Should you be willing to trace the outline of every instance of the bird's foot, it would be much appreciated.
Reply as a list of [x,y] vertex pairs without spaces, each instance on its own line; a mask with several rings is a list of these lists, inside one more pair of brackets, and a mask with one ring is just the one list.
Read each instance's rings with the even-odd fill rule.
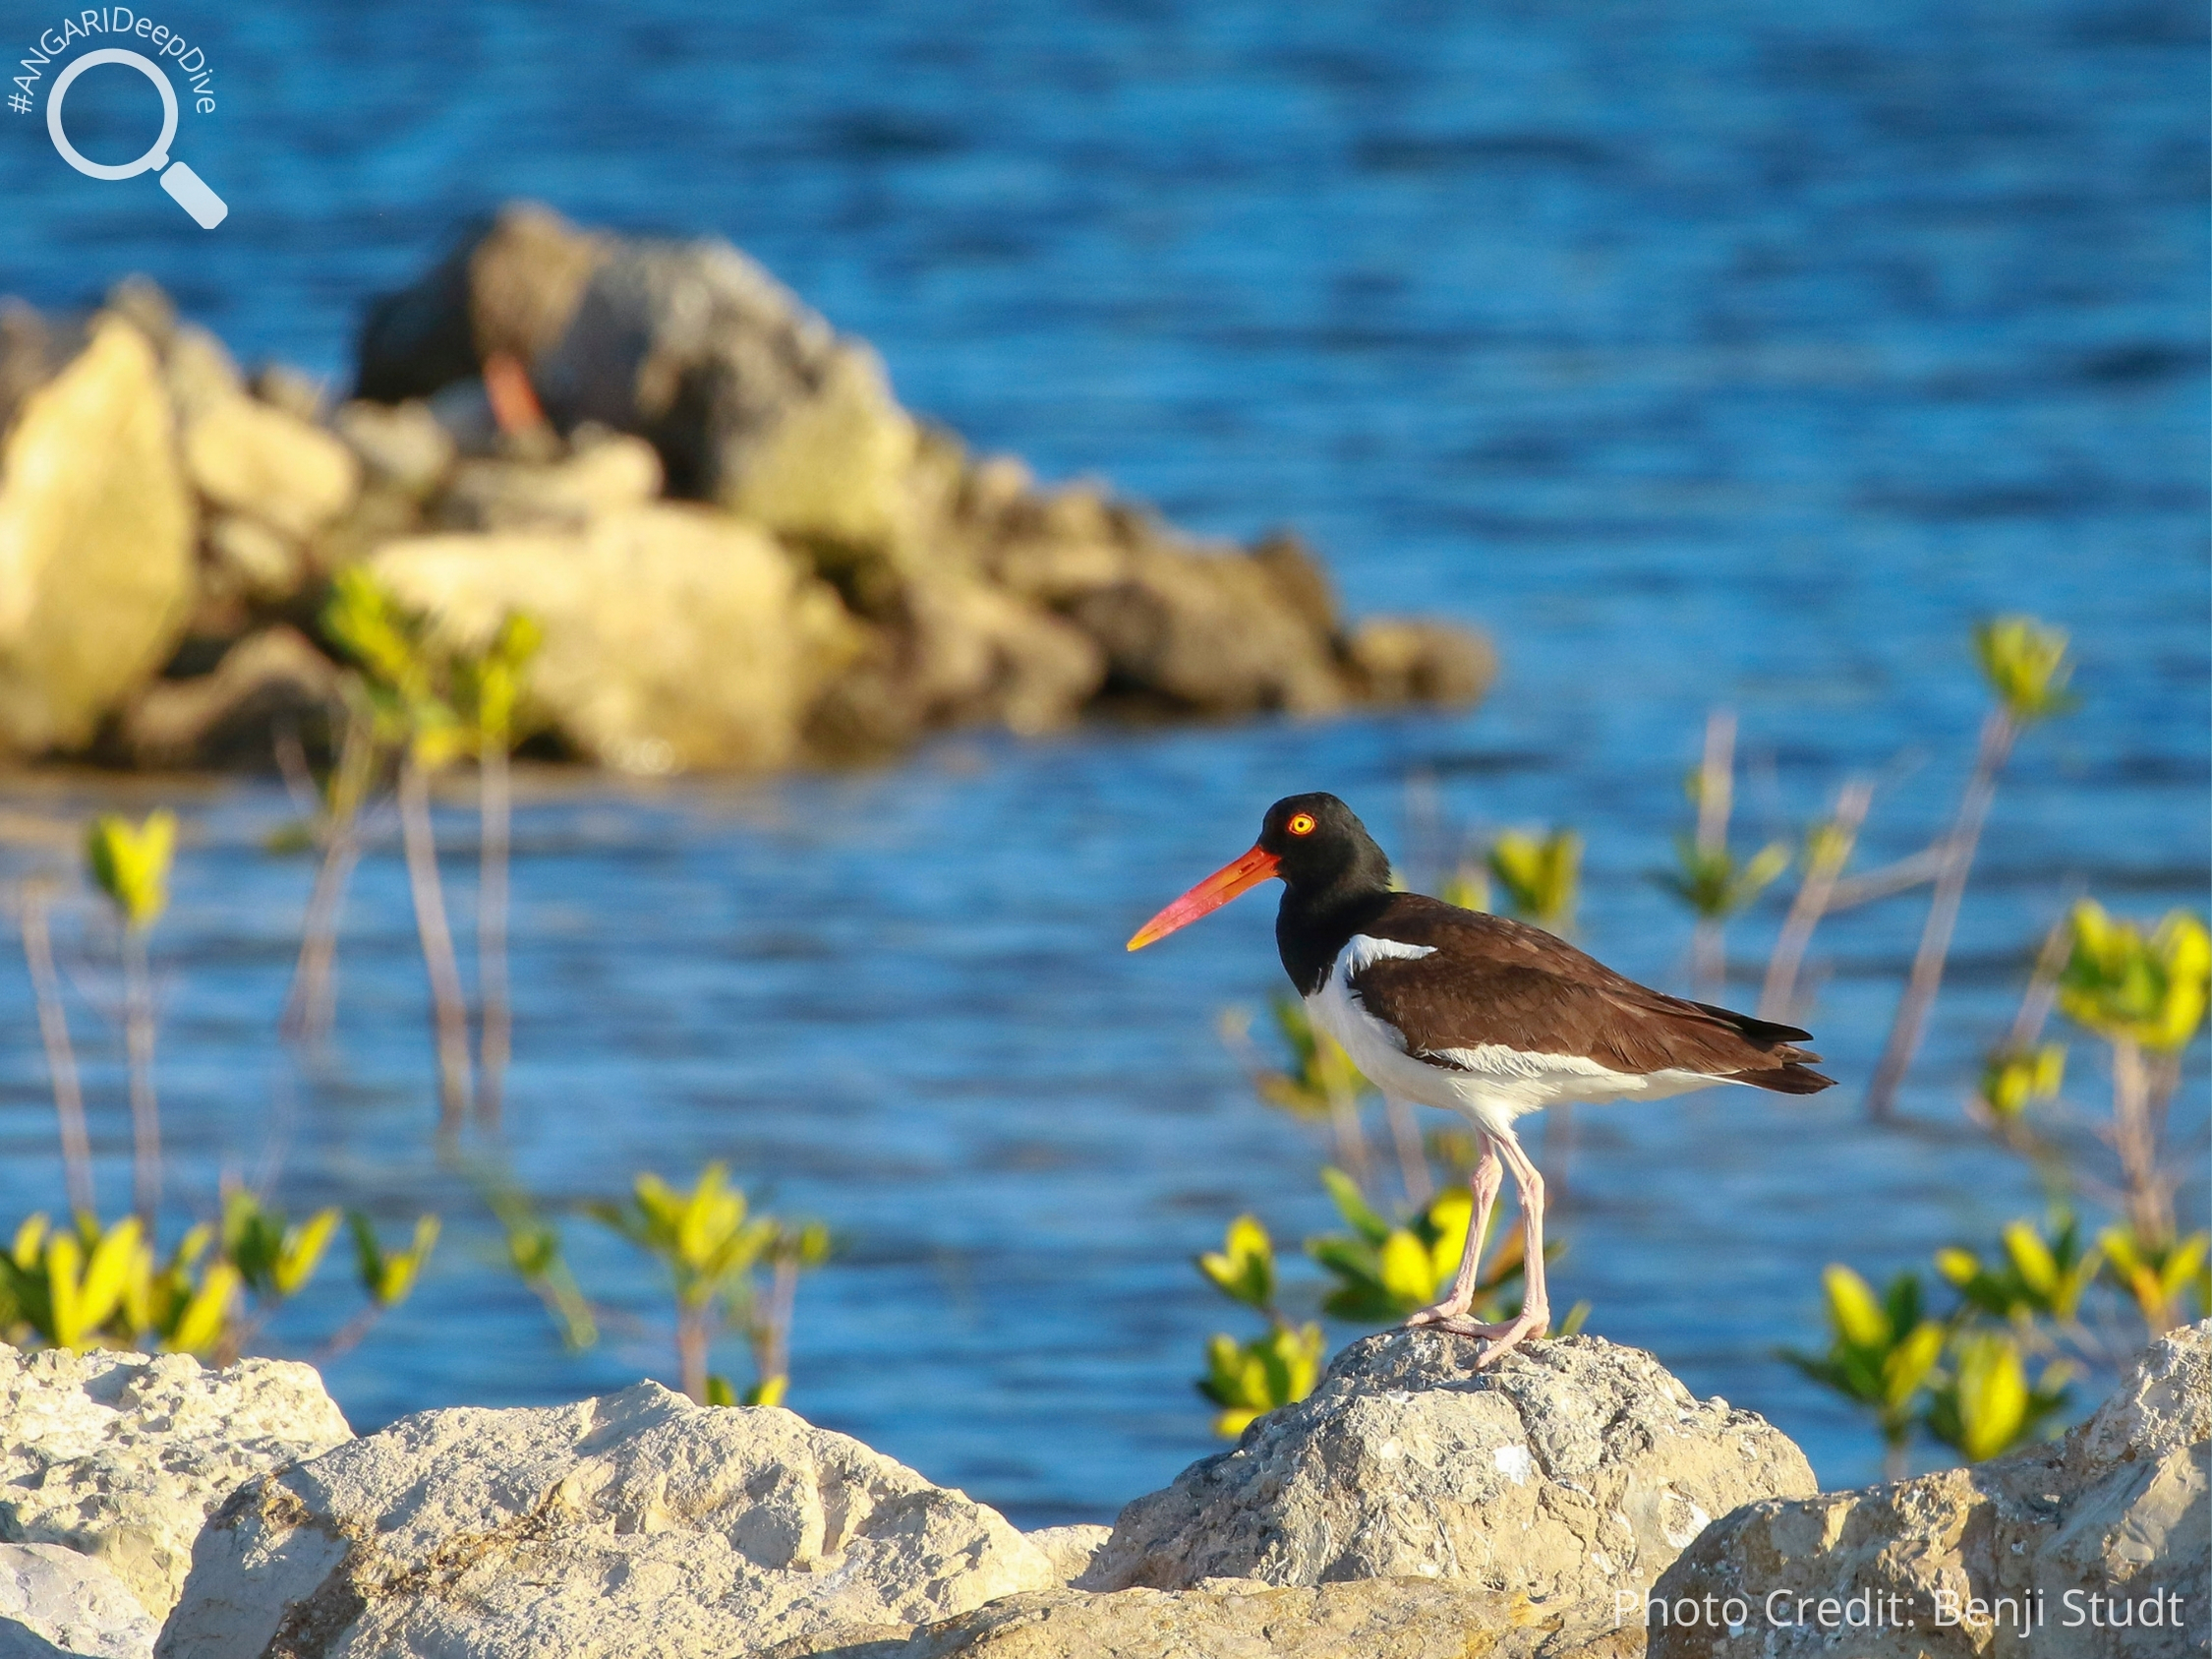
[[1406,1329],[1426,1328],[1458,1334],[1494,1340],[1500,1338],[1511,1327],[1506,1324],[1489,1324],[1472,1319],[1464,1306],[1455,1307],[1448,1301],[1416,1311],[1403,1322]]
[[1475,1365],[1478,1370],[1494,1366],[1509,1352],[1526,1340],[1543,1336],[1548,1331],[1548,1308],[1540,1307],[1526,1311],[1505,1326],[1484,1328],[1484,1333],[1490,1339]]

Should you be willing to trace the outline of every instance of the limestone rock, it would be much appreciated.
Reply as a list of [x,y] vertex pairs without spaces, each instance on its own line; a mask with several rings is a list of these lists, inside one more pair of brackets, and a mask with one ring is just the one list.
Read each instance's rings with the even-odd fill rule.
[[1112,1530],[1109,1526],[1090,1524],[1074,1524],[1033,1530],[1024,1535],[1051,1561],[1057,1579],[1064,1584],[1077,1583],[1085,1576],[1098,1554],[1110,1538]]
[[[1710,1528],[1660,1579],[1653,1595],[1696,1616],[1652,1623],[1654,1659],[1782,1659],[1846,1650],[1857,1659],[2139,1659],[2212,1651],[2212,1611],[2203,1599],[2212,1569],[2207,1461],[2212,1446],[2212,1320],[2154,1340],[2100,1410],[2057,1443],[1903,1482],[1750,1506]],[[1731,1597],[1742,1601],[1743,1622],[1731,1629]]]
[[24,1353],[0,1343],[0,1542],[58,1544],[95,1559],[114,1574],[156,1620],[168,1613],[184,1583],[192,1545],[207,1513],[248,1479],[349,1440],[350,1429],[310,1366],[252,1357],[222,1370],[208,1370],[189,1356],[49,1350]]
[[1361,695],[1368,701],[1470,704],[1480,699],[1496,676],[1495,652],[1482,636],[1447,624],[1417,619],[1368,619],[1355,629],[1346,646],[1347,666]]
[[55,377],[84,347],[84,329],[51,322],[31,307],[17,299],[0,299],[0,436],[8,432],[29,396]]
[[350,448],[328,433],[275,407],[243,394],[214,398],[191,418],[185,428],[183,450],[188,473],[195,487],[216,506],[256,518],[288,537],[305,541],[350,505],[360,486],[360,468]]
[[1334,710],[1346,702],[1346,688],[1333,661],[1328,639],[1311,626],[1267,568],[1246,556],[1226,552],[1212,556],[1153,545],[1132,553],[1121,580],[1083,594],[1066,608],[1071,619],[1104,648],[1110,667],[1109,687],[1150,694],[1187,710],[1208,713],[1237,713],[1268,709],[1310,715]]
[[270,1651],[354,1659],[468,1654],[474,1659],[733,1657],[837,1627],[902,1628],[1053,1583],[1051,1563],[999,1515],[843,1436],[816,1429],[782,1408],[702,1408],[649,1382],[609,1396],[555,1409],[428,1411],[241,1491],[202,1533],[186,1594],[160,1638],[164,1659],[223,1659]]
[[651,503],[659,494],[663,479],[658,453],[643,440],[616,434],[604,434],[561,460],[547,465],[512,460],[473,459],[459,465],[439,505],[438,517],[453,528],[494,530],[538,527],[577,528],[599,514]]
[[925,1628],[901,1640],[844,1631],[828,1643],[790,1643],[762,1659],[1634,1659],[1643,1652],[1643,1634],[1633,1628],[1614,1629],[1608,1608],[1593,1605],[1551,1614],[1497,1591],[1413,1578],[1385,1578],[1287,1588],[1226,1578],[1176,1593],[1141,1588],[1101,1595],[1062,1589],[1010,1597]]
[[844,339],[753,262],[724,242],[622,244],[593,274],[564,334],[532,368],[547,414],[564,432],[587,420],[646,437],[661,450],[674,493],[720,503],[778,531],[850,545],[879,545],[893,540],[905,524],[907,472],[917,451],[918,430],[893,398],[879,360],[863,343]]
[[121,728],[125,747],[140,765],[158,767],[246,765],[264,768],[271,759],[273,733],[280,722],[292,721],[310,741],[320,740],[338,696],[336,667],[297,630],[278,623],[245,637],[229,648],[211,673],[181,680],[156,680],[126,710]]
[[487,644],[509,611],[528,613],[544,629],[544,644],[531,669],[533,705],[582,751],[623,770],[651,774],[693,768],[765,768],[786,763],[797,751],[801,722],[823,681],[856,648],[838,601],[758,529],[708,508],[663,504],[603,514],[582,531],[438,535],[393,540],[373,557],[371,567],[403,602],[427,612],[452,640],[472,648]]
[[1257,1419],[1235,1450],[1193,1464],[1167,1489],[1128,1505],[1086,1581],[1095,1588],[1184,1588],[1213,1577],[1248,1577],[1284,1585],[1417,1575],[1522,1596],[1546,1610],[1642,1591],[1711,1520],[1753,1499],[1814,1492],[1812,1471],[1797,1447],[1762,1419],[1718,1400],[1698,1401],[1649,1354],[1581,1335],[1517,1349],[1495,1371],[1473,1371],[1478,1342],[1431,1332],[1397,1330],[1346,1347],[1310,1397]]
[[57,1653],[91,1659],[150,1659],[159,1625],[113,1574],[96,1561],[55,1544],[0,1544],[0,1659],[49,1659]]
[[87,348],[53,379],[29,395],[0,454],[0,744],[26,753],[81,748],[92,739],[101,719],[163,664],[181,636],[194,597],[193,506],[176,462],[171,412],[154,352],[140,330],[115,317],[97,319]]
[[342,405],[333,418],[334,431],[361,461],[368,483],[419,502],[441,487],[455,460],[456,443],[424,400],[413,399],[392,406],[357,399]]
[[879,360],[863,343],[844,339],[746,256],[721,241],[617,240],[587,235],[540,207],[520,204],[467,229],[452,255],[409,289],[376,302],[361,341],[360,395],[383,401],[433,394],[473,378],[491,353],[503,350],[525,364],[547,415],[562,433],[590,421],[650,440],[662,455],[673,494],[721,504],[780,532],[854,544],[879,545],[899,534],[908,517],[907,475],[919,441],[914,423],[893,399]]

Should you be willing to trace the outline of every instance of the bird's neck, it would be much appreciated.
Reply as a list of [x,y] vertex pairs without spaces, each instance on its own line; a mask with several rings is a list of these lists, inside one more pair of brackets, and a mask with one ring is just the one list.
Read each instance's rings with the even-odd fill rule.
[[1278,912],[1276,929],[1279,951],[1286,972],[1303,996],[1317,992],[1345,944],[1377,916],[1392,896],[1386,861],[1379,869],[1356,866],[1323,885],[1286,885]]

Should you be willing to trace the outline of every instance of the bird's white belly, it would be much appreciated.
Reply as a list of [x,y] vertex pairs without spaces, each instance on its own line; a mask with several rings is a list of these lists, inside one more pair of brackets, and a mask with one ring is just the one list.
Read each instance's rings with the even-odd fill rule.
[[1370,962],[1386,957],[1425,958],[1432,949],[1356,934],[1339,954],[1320,989],[1304,999],[1313,1023],[1338,1040],[1364,1075],[1388,1096],[1463,1114],[1489,1133],[1508,1136],[1513,1118],[1564,1100],[1598,1101],[1625,1097],[1661,1098],[1729,1080],[1678,1069],[1646,1074],[1618,1072],[1581,1055],[1530,1052],[1495,1043],[1441,1051],[1434,1060],[1409,1055],[1399,1031],[1368,1012],[1348,981]]

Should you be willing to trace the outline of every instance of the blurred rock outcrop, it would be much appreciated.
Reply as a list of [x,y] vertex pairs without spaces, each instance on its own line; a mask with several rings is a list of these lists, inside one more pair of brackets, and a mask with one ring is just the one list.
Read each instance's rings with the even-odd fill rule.
[[2212,1574],[2212,1320],[2154,1340],[2096,1413],[2062,1439],[1975,1465],[1870,1488],[1752,1504],[1705,1532],[1659,1580],[1653,1598],[1685,1608],[1741,1604],[1744,1620],[1654,1620],[1650,1650],[1656,1659],[1778,1659],[1846,1652],[1859,1659],[2179,1659],[2212,1647],[2212,1614],[2204,1599]]
[[527,612],[541,623],[545,640],[532,672],[533,697],[566,737],[592,758],[627,771],[649,774],[695,768],[772,768],[797,758],[803,719],[817,691],[859,647],[857,631],[832,593],[759,527],[687,504],[652,504],[601,514],[574,530],[537,529],[402,538],[383,545],[370,567],[403,603],[432,615],[456,645],[487,646],[509,612]]
[[153,347],[138,328],[116,316],[96,321],[85,348],[50,381],[24,395],[0,452],[0,743],[22,754],[86,747],[102,721],[162,665],[178,644],[192,606],[194,512],[178,461],[173,418]]
[[569,751],[628,769],[771,767],[893,753],[932,730],[971,723],[1041,733],[1096,710],[1146,718],[1329,714],[1360,703],[1474,701],[1494,672],[1487,644],[1467,630],[1426,620],[1344,621],[1317,560],[1288,534],[1246,549],[1199,542],[1087,482],[1043,489],[1011,457],[979,457],[900,406],[872,348],[837,331],[739,251],[720,241],[632,239],[583,232],[539,207],[517,206],[478,222],[417,282],[371,305],[360,340],[357,395],[330,408],[320,386],[279,364],[243,376],[221,343],[138,278],[119,283],[87,323],[0,307],[0,746],[21,755],[81,752],[146,766],[265,762],[269,724],[301,716],[289,690],[316,680],[266,641],[300,637],[321,650],[319,615],[332,572],[362,561],[398,573],[450,638],[481,635],[507,609],[533,614],[554,635],[533,710]]
[[646,1655],[731,1658],[838,1626],[902,1629],[1054,1582],[1051,1562],[998,1514],[844,1436],[820,1430],[782,1408],[702,1408],[651,1382],[558,1409],[425,1411],[238,1493],[201,1535],[189,1583],[157,1648],[166,1659],[224,1659],[266,1652],[505,1659]]

